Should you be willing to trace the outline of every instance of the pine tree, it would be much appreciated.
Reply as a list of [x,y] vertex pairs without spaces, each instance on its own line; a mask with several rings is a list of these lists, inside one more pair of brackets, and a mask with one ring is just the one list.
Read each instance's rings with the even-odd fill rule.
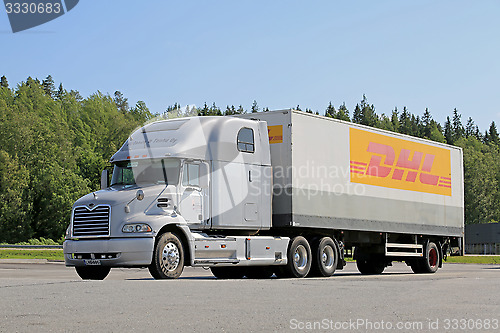
[[226,107],[226,112],[225,110],[224,115],[235,115],[237,112],[234,106],[235,105],[231,105],[231,108],[228,104]]
[[325,112],[325,116],[331,118],[335,118],[336,116],[336,111],[334,105],[333,107],[331,100],[329,104],[327,107]]
[[349,122],[351,121],[349,115],[349,111],[346,106],[344,102],[339,108],[335,116],[335,118],[341,120]]
[[73,97],[76,101],[80,101],[79,102],[83,100],[83,98],[79,92],[80,91],[75,90],[71,90],[69,93],[69,95]]
[[115,91],[114,96],[114,101],[117,108],[120,111],[124,114],[128,112],[129,110],[129,108],[128,99],[124,97],[122,93],[119,91]]
[[454,144],[454,140],[453,129],[450,118],[448,115],[447,117],[444,128],[444,136],[447,144],[453,145]]
[[410,114],[407,109],[404,105],[402,113],[400,115],[399,122],[400,124],[399,129],[399,133],[410,135],[411,131],[411,118]]
[[474,136],[476,132],[476,127],[472,118],[470,117],[469,117],[466,124],[465,131],[465,137],[468,138]]
[[453,112],[453,125],[452,123],[453,131],[453,141],[456,142],[460,139],[464,137],[464,133],[465,131],[461,122],[461,116],[458,112],[456,108],[455,108]]
[[59,87],[56,93],[55,94],[56,99],[61,100],[65,92],[63,86],[61,82],[59,86]]
[[392,111],[391,118],[392,127],[395,132],[399,132],[400,128],[399,116],[397,107],[394,107],[396,108]]
[[302,110],[298,104],[295,109],[295,110],[299,111],[303,111]]
[[375,108],[373,104],[369,105],[367,102],[366,96],[364,94],[363,97],[362,103],[363,109],[363,124],[368,126],[377,127],[378,127],[379,123],[379,119],[377,114],[376,113]]
[[213,103],[209,110],[209,115],[212,116],[222,116],[222,113],[219,107],[217,107],[215,102],[213,102]]
[[416,116],[413,114],[411,115],[410,126],[410,131],[409,135],[413,136],[420,137],[420,126],[421,128],[420,120],[419,116],[414,117]]
[[257,103],[256,100],[254,100],[251,107],[251,111],[252,113],[256,113],[259,112],[259,108]]
[[52,98],[54,97],[55,93],[55,85],[52,77],[50,76],[52,75],[48,75],[45,80],[42,81],[42,85],[43,89],[44,90],[46,95]]
[[243,114],[247,112],[244,110],[244,109],[241,104],[240,104],[236,112],[238,113],[236,114]]
[[429,139],[431,136],[431,132],[433,129],[433,119],[427,107],[422,118],[422,133],[421,133],[423,137]]
[[203,107],[202,109],[198,109],[198,116],[208,116],[209,114],[209,108],[206,102],[205,102]]
[[390,131],[394,131],[394,129],[390,118],[383,113],[380,117],[379,128]]
[[485,140],[487,144],[496,145],[500,145],[500,140],[498,132],[496,126],[495,122],[493,121],[491,124],[487,133],[487,140],[485,135]]
[[355,123],[361,124],[363,118],[362,115],[362,110],[359,104],[356,104],[354,111],[353,110],[352,122]]
[[2,76],[0,80],[0,87],[3,87],[8,88],[9,86],[6,76]]

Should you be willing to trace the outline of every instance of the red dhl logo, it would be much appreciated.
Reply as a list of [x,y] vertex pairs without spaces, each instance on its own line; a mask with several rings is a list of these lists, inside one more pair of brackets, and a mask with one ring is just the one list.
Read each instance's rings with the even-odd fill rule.
[[451,195],[450,151],[443,148],[387,136],[357,129],[350,128],[350,147],[351,159],[350,164],[351,182],[401,189],[446,195]]
[[268,130],[269,142],[271,144],[278,143],[282,143],[283,141],[283,126],[281,125],[277,125],[273,126],[268,126]]

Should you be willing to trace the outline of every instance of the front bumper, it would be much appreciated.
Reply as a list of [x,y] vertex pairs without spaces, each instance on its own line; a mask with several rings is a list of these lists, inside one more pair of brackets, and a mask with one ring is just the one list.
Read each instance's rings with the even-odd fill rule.
[[113,238],[99,240],[95,239],[89,240],[66,240],[63,245],[63,249],[66,266],[85,266],[85,260],[92,259],[99,259],[102,266],[121,267],[130,267],[147,266],[152,262],[152,258],[154,246],[154,238]]

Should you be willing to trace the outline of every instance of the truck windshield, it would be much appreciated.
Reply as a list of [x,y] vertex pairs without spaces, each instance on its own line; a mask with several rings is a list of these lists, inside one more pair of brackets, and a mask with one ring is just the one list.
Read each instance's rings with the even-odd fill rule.
[[114,163],[114,167],[112,176],[111,185],[152,185],[161,184],[168,185],[177,184],[178,182],[180,166],[180,161],[176,159],[162,159],[160,160],[148,160],[122,161]]

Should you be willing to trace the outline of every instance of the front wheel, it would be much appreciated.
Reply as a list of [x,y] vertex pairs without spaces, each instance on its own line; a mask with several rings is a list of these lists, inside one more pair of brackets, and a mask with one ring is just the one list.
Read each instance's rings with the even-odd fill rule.
[[184,254],[182,242],[178,236],[175,233],[167,232],[160,236],[156,244],[153,256],[153,261],[148,267],[151,275],[156,279],[173,279],[177,278],[182,274],[184,266]]
[[109,273],[111,268],[108,266],[79,266],[75,267],[77,273],[82,279],[87,280],[104,280],[107,276]]

